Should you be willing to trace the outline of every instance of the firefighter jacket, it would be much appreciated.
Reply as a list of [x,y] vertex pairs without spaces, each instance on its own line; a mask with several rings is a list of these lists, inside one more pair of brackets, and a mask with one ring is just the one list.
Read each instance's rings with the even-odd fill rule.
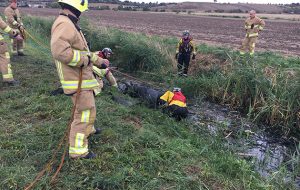
[[[8,34],[12,37],[15,37],[18,33],[9,26],[3,21],[1,17],[0,18],[0,27],[4,32]],[[4,40],[3,36],[0,34],[0,41]],[[3,44],[0,44],[2,46],[0,47],[1,49]],[[6,52],[9,50],[4,51]],[[1,52],[0,54],[2,54]]]
[[181,38],[178,44],[177,43],[176,53],[180,53],[189,54],[194,53],[192,54],[196,55],[196,49],[194,44],[192,40],[192,38],[188,38],[188,39]]
[[258,36],[258,32],[264,29],[265,23],[263,20],[258,17],[254,17],[252,20],[250,17],[245,20],[246,37],[256,37]]
[[54,58],[61,84],[65,94],[70,95],[76,93],[79,81],[80,70],[82,66],[82,84],[81,86],[82,90],[92,90],[98,88],[99,84],[95,78],[93,74],[93,65],[100,67],[104,60],[100,58],[94,53],[90,52],[88,47],[87,42],[81,30],[77,24],[78,19],[72,15],[68,10],[64,10],[55,21],[52,27],[51,34],[51,51]]
[[187,107],[186,104],[186,97],[181,93],[183,92],[174,92],[168,91],[160,97],[160,100],[164,101],[169,105],[167,106],[176,105],[182,107]]
[[14,29],[18,29],[19,26],[23,25],[21,18],[20,13],[18,9],[13,9],[9,6],[5,9],[4,13],[6,20],[9,26]]

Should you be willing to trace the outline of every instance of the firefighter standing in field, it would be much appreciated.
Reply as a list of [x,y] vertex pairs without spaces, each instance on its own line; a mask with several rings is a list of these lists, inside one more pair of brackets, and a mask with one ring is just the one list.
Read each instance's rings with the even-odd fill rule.
[[[0,72],[1,70],[4,86],[17,86],[19,83],[19,81],[15,80],[14,79],[10,62],[10,57],[9,50],[7,42],[5,42],[3,37],[0,33]],[[0,28],[6,33],[10,35],[10,37],[18,39],[21,39],[21,37],[18,32],[18,31],[13,29],[4,22],[0,16]]]
[[256,12],[253,10],[252,9],[249,13],[250,17],[245,20],[245,25],[246,35],[242,43],[242,46],[240,50],[240,54],[243,55],[244,55],[247,49],[249,49],[249,54],[252,55],[254,54],[255,45],[260,31],[261,31],[264,29],[265,23],[263,20],[256,16]]
[[175,58],[177,59],[178,63],[177,68],[178,66],[178,75],[181,76],[187,76],[188,70],[189,65],[191,56],[194,61],[196,54],[196,49],[189,32],[188,30],[185,30],[183,33],[182,37],[177,45],[176,54]]
[[[91,159],[97,156],[89,150],[87,137],[91,134],[96,134],[101,131],[94,128],[94,123],[96,115],[96,110],[93,90],[99,87],[99,84],[93,74],[93,65],[99,67],[106,61],[95,54],[97,53],[90,52],[87,42],[78,24],[80,14],[88,9],[88,0],[60,0],[57,2],[61,5],[62,10],[52,26],[51,35],[51,50],[53,55],[60,80],[63,90],[66,95],[70,96],[74,104],[78,95],[77,103],[75,111],[74,120],[72,121],[69,139],[69,154],[71,158],[82,158]],[[77,90],[80,78],[80,71],[82,71],[82,78],[81,93],[77,95]]]
[[[19,34],[22,31],[24,31],[24,27],[22,22],[20,13],[17,7],[17,0],[10,0],[10,5],[6,8],[4,12],[6,20],[9,26],[14,29],[19,30]],[[11,38],[12,44],[12,53],[15,55],[24,56],[24,39],[22,38],[18,38],[20,39],[13,38],[12,40]]]
[[97,95],[101,93],[101,89],[103,88],[103,83],[102,78],[105,77],[109,82],[111,86],[118,88],[118,84],[117,84],[116,80],[113,75],[109,68],[109,62],[108,60],[113,53],[111,49],[109,48],[105,48],[101,51],[99,51],[98,56],[106,60],[105,63],[102,64],[100,68],[93,66],[93,70],[96,78],[100,85],[100,87],[99,88],[94,90],[95,95]]

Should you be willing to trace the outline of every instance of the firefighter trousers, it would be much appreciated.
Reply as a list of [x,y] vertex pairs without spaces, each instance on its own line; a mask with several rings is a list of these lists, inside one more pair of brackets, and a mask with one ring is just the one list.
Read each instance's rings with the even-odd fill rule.
[[[83,157],[87,155],[89,151],[88,148],[88,139],[87,139],[89,135],[95,133],[94,123],[96,115],[96,111],[94,95],[92,90],[87,90],[89,91],[81,91],[78,98],[73,121],[71,125],[71,128],[69,138],[69,154],[71,158],[74,158]],[[72,99],[73,104],[74,104],[77,96],[77,94],[75,94],[71,97]]]
[[10,55],[8,51],[8,46],[6,42],[2,40],[1,42],[0,40],[0,70],[2,74],[3,80],[3,81],[7,82],[11,81],[15,81],[14,80],[11,67],[10,60]]
[[253,55],[254,53],[255,46],[257,39],[257,37],[245,37],[245,38],[242,43],[242,48],[241,46],[240,52],[241,54],[245,54],[245,53],[247,50],[248,48],[249,50],[250,55]]
[[24,52],[24,40],[11,39],[12,45],[12,52],[13,54],[22,53]]
[[178,63],[177,67],[178,69],[178,73],[180,73],[187,74],[188,72],[189,65],[190,61],[191,55],[190,53],[180,53],[178,59]]

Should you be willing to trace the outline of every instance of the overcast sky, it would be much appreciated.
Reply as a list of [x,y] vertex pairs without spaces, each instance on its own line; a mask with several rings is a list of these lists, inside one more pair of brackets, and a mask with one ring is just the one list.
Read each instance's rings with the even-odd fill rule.
[[[269,3],[276,4],[280,4],[285,3],[283,4],[295,3],[299,3],[300,1],[300,0],[217,0],[218,2],[223,3],[239,3],[237,2],[244,3],[260,3],[265,4]],[[185,1],[184,0],[131,0],[129,1],[144,2],[146,3],[151,2],[160,2],[158,3],[165,2],[183,2]],[[213,0],[210,1],[206,0],[203,1],[199,0],[185,0],[186,1],[195,2],[213,2]]]

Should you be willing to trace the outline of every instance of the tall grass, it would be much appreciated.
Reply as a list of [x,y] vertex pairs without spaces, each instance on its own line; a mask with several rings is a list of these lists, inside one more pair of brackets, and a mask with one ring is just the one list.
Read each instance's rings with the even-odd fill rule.
[[[170,86],[175,85],[181,86],[186,94],[193,96],[203,96],[216,102],[229,105],[234,109],[238,109],[254,121],[260,123],[264,123],[269,125],[283,135],[299,138],[300,130],[299,118],[300,106],[300,84],[299,77],[300,62],[299,58],[288,58],[269,52],[258,53],[254,58],[248,56],[242,57],[235,51],[224,48],[220,48],[212,47],[202,44],[198,46],[198,51],[200,55],[210,55],[209,59],[204,60],[199,58],[197,62],[191,64],[197,69],[191,77],[182,79],[173,76],[172,73],[176,72],[176,62],[173,58],[177,39],[173,38],[165,38],[152,36],[136,33],[128,33],[116,29],[102,28],[95,28],[89,24],[87,20],[82,20],[83,29],[86,34],[92,50],[100,50],[105,47],[111,47],[115,53],[112,62],[125,71],[134,73],[140,71],[155,73],[153,80],[159,79]],[[49,34],[50,21],[32,20],[28,19],[33,27],[40,28],[37,32]],[[205,69],[201,69],[205,64],[209,66]],[[145,77],[149,79],[149,75],[143,75],[140,77]]]

